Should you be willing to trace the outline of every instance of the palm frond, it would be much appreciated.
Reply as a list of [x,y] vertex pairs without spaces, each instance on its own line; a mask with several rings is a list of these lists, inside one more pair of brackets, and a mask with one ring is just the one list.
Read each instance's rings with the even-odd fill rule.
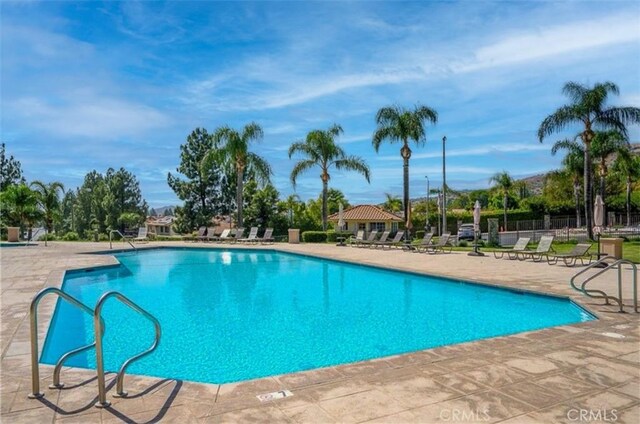
[[312,168],[317,165],[317,161],[306,159],[308,160],[302,160],[296,163],[293,168],[291,172],[290,178],[292,185],[295,190],[296,187],[297,179],[299,175]]
[[398,121],[400,116],[405,110],[399,106],[388,106],[380,109],[378,111],[375,118],[377,124],[385,126]]
[[336,169],[341,170],[355,171],[363,175],[368,182],[370,182],[370,170],[365,160],[360,157],[356,156],[348,156],[334,162]]
[[394,127],[382,127],[377,129],[374,133],[372,140],[372,144],[376,152],[378,152],[381,144],[384,140],[388,140],[391,144],[397,142],[401,140],[395,131]]
[[290,145],[288,153],[290,159],[294,154],[299,153],[304,154],[312,158],[317,159],[318,153],[310,144],[306,142],[298,141]]
[[559,108],[552,114],[546,117],[541,124],[537,133],[539,141],[542,142],[544,138],[556,132],[560,132],[572,123],[581,122],[581,116],[576,112],[580,112],[572,105],[568,106],[563,106]]
[[414,112],[414,115],[422,121],[427,121],[433,124],[436,124],[438,119],[438,115],[435,110],[426,106],[416,105]]
[[253,172],[260,183],[264,185],[270,181],[270,177],[273,173],[270,165],[265,159],[258,155],[250,151],[247,155],[247,168],[249,172]]
[[580,103],[585,94],[587,93],[588,89],[587,87],[581,84],[576,82],[570,81],[565,84],[561,92],[566,95],[571,99],[573,103]]
[[244,126],[241,138],[248,146],[252,141],[260,142],[264,135],[264,133],[262,128],[258,123],[252,122]]
[[580,143],[567,139],[563,139],[565,140],[560,140],[555,143],[552,147],[551,152],[552,155],[556,155],[559,150],[566,150],[571,153],[572,152],[578,152],[583,155],[584,151]]

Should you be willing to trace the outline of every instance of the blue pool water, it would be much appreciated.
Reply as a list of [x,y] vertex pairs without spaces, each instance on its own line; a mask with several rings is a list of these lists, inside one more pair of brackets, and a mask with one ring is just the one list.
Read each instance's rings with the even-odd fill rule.
[[[591,320],[592,316],[569,300],[530,294],[381,269],[270,251],[157,249],[116,255],[122,266],[66,274],[63,289],[93,308],[102,293],[111,290],[120,291],[157,317],[164,333],[158,350],[129,367],[129,373],[213,383],[231,382],[357,361],[479,339]],[[106,329],[104,338],[106,370],[116,371],[125,359],[147,348],[153,340],[153,326],[142,317],[114,300],[109,300],[103,310]],[[66,351],[91,342],[94,336],[91,318],[59,300],[42,354],[42,362],[52,364]],[[91,350],[68,361],[71,366],[95,368],[95,352]],[[416,254],[416,261],[433,259]]]

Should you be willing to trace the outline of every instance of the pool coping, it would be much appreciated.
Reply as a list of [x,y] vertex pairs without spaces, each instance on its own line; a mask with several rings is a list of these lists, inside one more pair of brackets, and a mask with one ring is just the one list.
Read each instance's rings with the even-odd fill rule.
[[[304,257],[338,262],[363,267],[375,268],[381,270],[399,272],[424,277],[435,277],[459,284],[469,284],[516,293],[567,300],[594,318],[588,321],[565,324],[471,340],[400,353],[388,355],[362,360],[329,365],[310,369],[271,375],[225,383],[214,383],[180,379],[185,382],[215,386],[235,385],[255,381],[291,375],[301,374],[343,366],[349,366],[371,362],[382,361],[401,356],[424,353],[438,349],[469,344],[486,340],[512,337],[518,335],[571,326],[579,326],[601,320],[600,316],[585,305],[572,296],[545,292],[523,288],[516,288],[494,283],[478,280],[467,280],[436,273],[427,273],[384,266],[377,264],[366,264],[342,259],[328,258],[324,256],[278,249],[273,245],[266,245],[262,248],[250,245],[223,245],[213,246],[204,244],[193,246],[145,246],[137,248],[138,251],[164,250],[168,249],[187,250],[238,250],[264,252],[270,251]],[[45,283],[45,287],[54,287],[62,289],[67,273],[114,268],[122,266],[115,254],[122,253],[135,253],[130,249],[110,249],[101,251],[77,252],[81,255],[89,255],[107,258],[116,263],[99,264],[88,266],[66,268],[50,273]],[[45,314],[39,315],[39,324],[46,320],[46,325],[41,325],[45,332],[39,331],[38,342],[39,350],[39,361],[44,349],[44,345],[59,302],[64,301],[58,296],[43,299],[41,303],[48,301],[55,302],[51,312],[49,303]],[[126,373],[127,376],[135,377],[160,379],[170,377],[159,377],[140,374]],[[72,369],[95,372],[94,368],[63,366],[63,369]],[[41,367],[54,367],[54,365],[40,363]]]
[[[615,308],[571,290],[566,282],[571,269],[529,263],[523,267],[500,260],[492,270],[493,259],[468,260],[460,254],[446,255],[440,260],[414,260],[406,253],[393,253],[400,261],[385,256],[360,253],[347,254],[331,246],[297,245],[260,246],[183,244],[153,244],[140,249],[161,247],[224,249],[230,248],[264,250],[268,248],[283,252],[422,275],[440,275],[422,269],[437,270],[461,277],[441,276],[446,279],[476,282],[467,277],[476,275],[476,264],[481,264],[479,274],[488,276],[481,283],[502,289],[513,289],[569,299],[600,319],[462,343],[380,358],[227,384],[209,384],[128,374],[124,386],[134,394],[128,402],[109,398],[113,403],[111,408],[100,410],[85,401],[95,397],[96,385],[77,388],[95,380],[95,370],[65,367],[61,376],[74,390],[48,390],[45,400],[35,401],[25,399],[30,386],[28,358],[24,347],[28,334],[28,316],[21,323],[3,348],[3,418],[32,423],[36,416],[49,421],[68,418],[90,422],[121,420],[154,421],[164,417],[182,422],[262,420],[283,422],[319,420],[329,422],[362,421],[379,417],[375,422],[432,422],[438,419],[437,412],[460,408],[472,413],[476,407],[491,408],[491,415],[500,420],[517,416],[533,422],[559,422],[574,405],[586,405],[594,395],[608,407],[621,407],[623,416],[640,412],[640,397],[637,393],[640,337],[639,314],[619,314]],[[19,267],[8,268],[7,295],[21,295],[13,304],[45,287],[61,285],[66,271],[95,268],[118,263],[101,244],[53,243],[62,249],[43,262],[27,285],[15,282],[30,263],[17,257]],[[41,305],[42,327],[49,327],[54,310],[55,296],[46,296]],[[256,395],[286,389],[293,390],[295,397],[261,403]],[[539,385],[549,380],[574,385],[565,395],[556,390],[557,382],[547,390]],[[41,375],[45,386],[50,382],[53,366],[42,364]],[[437,384],[425,392],[416,391],[414,384]],[[570,361],[572,353],[587,358],[576,365]],[[539,402],[555,393],[555,400],[544,405]],[[609,338],[613,334],[623,338],[619,340]],[[47,333],[38,331],[42,341]],[[44,311],[45,301],[52,305]],[[519,391],[527,386],[528,394]],[[472,384],[464,388],[456,384]]]

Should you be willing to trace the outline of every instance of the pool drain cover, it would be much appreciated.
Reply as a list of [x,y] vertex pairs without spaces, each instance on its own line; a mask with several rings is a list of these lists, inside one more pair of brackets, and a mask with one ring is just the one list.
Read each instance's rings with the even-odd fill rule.
[[600,333],[604,336],[612,338],[621,339],[625,338],[625,336],[621,334],[617,333],[609,332],[603,332],[605,333]]
[[255,396],[262,402],[266,402],[293,396],[293,393],[287,390],[280,390],[282,391],[278,391],[259,395]]

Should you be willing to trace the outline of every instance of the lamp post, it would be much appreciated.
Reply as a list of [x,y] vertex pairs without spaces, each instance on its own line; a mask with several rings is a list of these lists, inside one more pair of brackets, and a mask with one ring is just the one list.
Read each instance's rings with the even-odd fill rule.
[[429,218],[429,210],[430,190],[430,182],[428,176],[425,176],[427,183],[427,190],[426,211],[426,217],[425,228],[425,232],[428,232],[430,227]]
[[442,207],[442,232],[441,234],[446,232],[447,230],[446,203],[446,171],[445,150],[446,136],[443,136],[442,141],[442,154],[443,184]]

